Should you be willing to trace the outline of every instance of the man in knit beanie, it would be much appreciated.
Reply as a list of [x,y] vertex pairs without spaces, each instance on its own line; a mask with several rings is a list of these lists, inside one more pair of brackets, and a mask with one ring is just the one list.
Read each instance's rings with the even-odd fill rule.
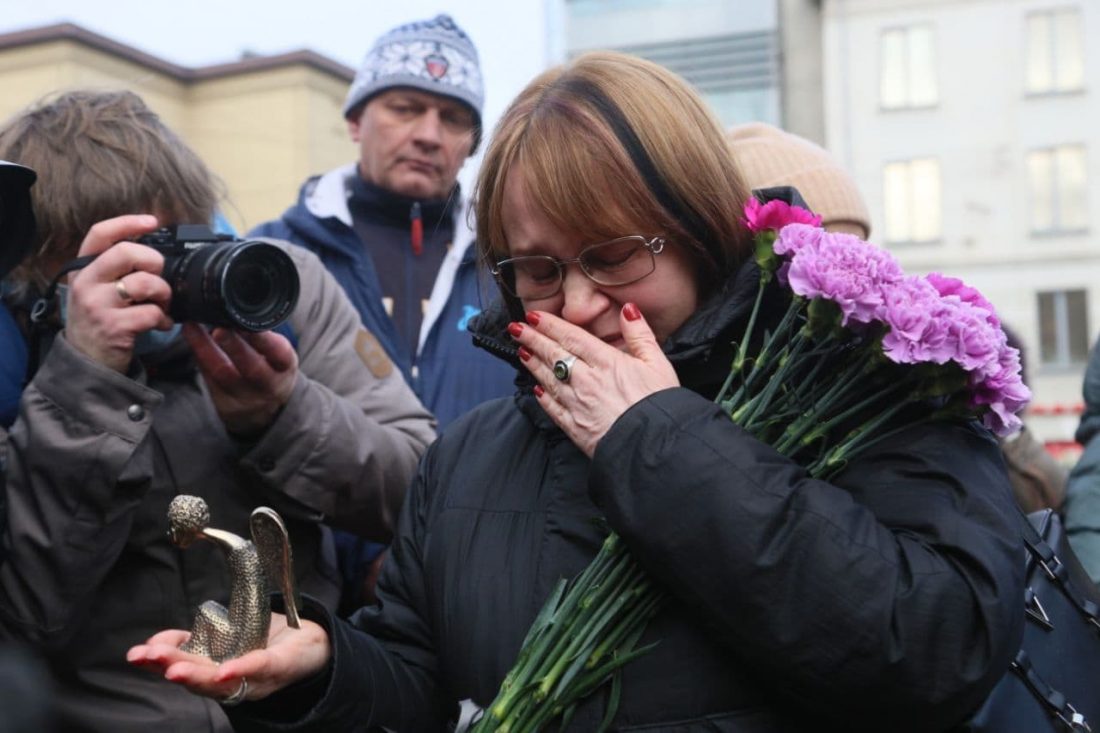
[[[449,15],[443,15],[404,24],[381,35],[370,48],[346,96],[342,112],[359,151],[358,161],[305,181],[297,202],[278,219],[258,226],[249,234],[292,241],[315,252],[345,289],[374,340],[361,344],[360,355],[371,368],[390,371],[395,363],[426,407],[438,417],[440,428],[480,402],[514,392],[514,368],[474,346],[466,323],[487,305],[482,299],[495,296],[495,288],[480,288],[473,236],[456,176],[480,141],[484,90],[478,53],[471,39]],[[363,559],[373,559],[380,547],[348,549],[351,539],[338,537],[346,577],[352,587],[362,587]],[[360,600],[355,593],[344,609],[352,610]]]
[[868,210],[854,181],[824,149],[805,139],[762,122],[753,122],[729,128],[727,136],[740,171],[750,189],[756,190],[782,186],[791,186],[798,190],[812,211],[821,216],[824,229],[848,233],[867,239],[871,228]]

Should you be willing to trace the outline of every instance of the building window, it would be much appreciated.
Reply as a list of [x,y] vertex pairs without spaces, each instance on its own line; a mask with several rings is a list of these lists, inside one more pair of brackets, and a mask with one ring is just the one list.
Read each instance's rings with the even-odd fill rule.
[[887,164],[884,169],[885,236],[887,242],[926,242],[938,240],[941,236],[941,185],[939,161],[934,158],[925,158]]
[[1080,145],[1064,145],[1045,149],[1035,150],[1028,154],[1027,163],[1031,193],[1031,226],[1033,233],[1052,233],[1079,232],[1087,228],[1087,191],[1085,149]]
[[931,25],[918,25],[909,27],[884,30],[881,37],[880,82],[880,100],[882,108],[893,109],[933,106],[938,102],[938,89],[935,65],[935,54],[933,30]]
[[695,37],[678,40],[619,46],[615,50],[641,57],[659,64],[681,76],[701,94],[725,126],[748,120],[756,120],[781,125],[779,90],[779,37],[775,30],[767,30],[707,37]]
[[1042,364],[1050,366],[1071,366],[1085,363],[1088,357],[1089,331],[1087,320],[1087,294],[1085,290],[1066,290],[1038,293],[1038,300],[1040,335],[1040,357]]
[[1026,71],[1025,88],[1028,93],[1037,94],[1068,92],[1082,90],[1084,82],[1084,65],[1082,31],[1083,25],[1080,9],[1071,7],[1031,13],[1026,18]]

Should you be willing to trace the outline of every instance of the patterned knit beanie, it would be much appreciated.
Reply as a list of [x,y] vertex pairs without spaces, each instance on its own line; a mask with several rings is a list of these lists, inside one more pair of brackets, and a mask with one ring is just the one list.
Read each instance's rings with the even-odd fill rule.
[[868,209],[854,181],[824,149],[807,140],[764,123],[753,122],[728,129],[727,137],[740,172],[751,190],[779,186],[794,186],[813,211],[822,217],[822,224],[826,229],[851,233],[865,239],[870,235],[871,225]]
[[476,131],[472,150],[476,149],[480,131],[484,94],[483,83],[477,51],[471,40],[449,15],[441,14],[432,19],[412,22],[399,26],[381,36],[367,54],[350,88],[343,109],[344,116],[348,118],[375,95],[393,87],[408,87],[456,99],[465,104],[474,112]]

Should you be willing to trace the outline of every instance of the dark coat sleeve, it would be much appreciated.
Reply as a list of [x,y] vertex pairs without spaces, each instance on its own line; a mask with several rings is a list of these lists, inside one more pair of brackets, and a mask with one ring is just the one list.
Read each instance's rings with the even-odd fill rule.
[[[339,620],[317,605],[311,606],[306,616],[323,624],[329,633],[333,655],[327,684],[287,691],[293,700],[272,696],[266,703],[241,705],[228,711],[237,731],[285,731],[326,733],[367,730],[380,727],[396,731],[440,731],[452,712],[437,694],[435,645],[430,625],[419,609],[429,608],[424,589],[421,553],[427,510],[428,481],[423,468],[409,493],[378,586],[380,605],[361,609],[347,621]],[[293,719],[288,719],[287,710],[302,712]],[[313,695],[313,700],[302,700],[303,695]]]
[[745,433],[713,404],[683,388],[656,393],[624,413],[597,447],[589,489],[611,524],[657,581],[699,615],[716,640],[805,713],[856,728],[940,730],[958,721],[977,705],[1004,673],[1022,635],[1023,551],[1005,470],[995,442],[978,427],[930,424],[883,442],[830,483],[809,478],[801,468]]

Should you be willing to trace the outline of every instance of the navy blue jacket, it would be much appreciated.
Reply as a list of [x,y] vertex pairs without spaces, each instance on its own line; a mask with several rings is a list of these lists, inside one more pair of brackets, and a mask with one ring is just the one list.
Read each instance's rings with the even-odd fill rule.
[[346,199],[345,180],[356,174],[354,164],[308,180],[302,187],[298,203],[288,209],[280,219],[261,224],[248,234],[286,240],[312,250],[341,284],[358,311],[366,328],[378,337],[391,359],[396,363],[425,406],[436,415],[441,428],[471,408],[487,400],[514,393],[515,369],[474,346],[466,325],[497,296],[495,286],[487,277],[479,276],[472,236],[465,225],[465,211],[458,215],[454,242],[440,269],[421,331],[417,354],[402,346],[393,324],[383,306],[379,281],[371,256],[352,227]]

